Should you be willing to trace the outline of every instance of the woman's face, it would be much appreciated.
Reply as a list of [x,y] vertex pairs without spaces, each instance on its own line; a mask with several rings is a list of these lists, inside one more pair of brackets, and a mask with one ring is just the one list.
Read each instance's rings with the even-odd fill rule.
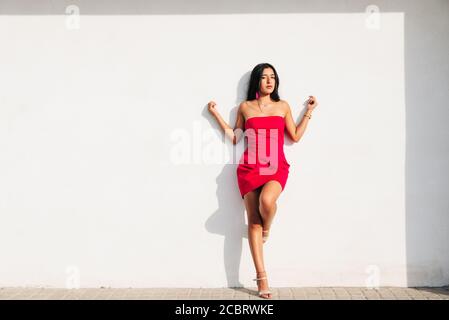
[[275,85],[275,76],[274,72],[272,68],[265,68],[263,71],[260,81],[260,91],[264,94],[270,94],[274,91]]

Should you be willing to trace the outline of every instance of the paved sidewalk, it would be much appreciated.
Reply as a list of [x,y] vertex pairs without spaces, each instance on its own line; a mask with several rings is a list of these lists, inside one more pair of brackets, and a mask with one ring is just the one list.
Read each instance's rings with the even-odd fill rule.
[[[0,300],[72,300],[90,300],[94,299],[111,300],[135,299],[140,300],[171,300],[175,299],[190,300],[198,299],[205,300],[217,299],[232,300],[257,300],[262,299],[257,296],[256,288],[164,288],[92,288],[70,289],[48,288],[6,288],[0,288]],[[272,299],[289,300],[293,299],[298,300],[370,300],[374,299],[379,300],[449,300],[449,287],[402,288],[396,287],[383,287],[376,289],[370,289],[362,287],[303,287],[299,288],[271,288],[273,295]]]

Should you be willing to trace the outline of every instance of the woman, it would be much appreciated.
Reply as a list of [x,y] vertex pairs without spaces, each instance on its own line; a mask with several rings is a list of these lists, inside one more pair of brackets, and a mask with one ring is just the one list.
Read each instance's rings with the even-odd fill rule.
[[239,139],[243,130],[248,139],[248,147],[243,154],[237,168],[237,174],[239,190],[245,204],[248,220],[248,236],[250,248],[257,275],[258,295],[263,298],[271,298],[271,293],[268,286],[263,257],[263,244],[268,238],[271,224],[277,209],[276,202],[280,194],[284,189],[288,176],[290,164],[286,160],[283,149],[284,139],[284,130],[286,130],[293,141],[298,142],[304,133],[313,110],[318,104],[314,96],[309,96],[307,107],[307,111],[298,125],[294,122],[289,104],[278,96],[279,78],[275,69],[270,63],[261,63],[254,67],[251,74],[247,95],[247,101],[242,102],[239,106],[234,130],[225,122],[217,110],[216,103],[211,100],[208,104],[208,110],[215,118],[228,137],[236,144]]

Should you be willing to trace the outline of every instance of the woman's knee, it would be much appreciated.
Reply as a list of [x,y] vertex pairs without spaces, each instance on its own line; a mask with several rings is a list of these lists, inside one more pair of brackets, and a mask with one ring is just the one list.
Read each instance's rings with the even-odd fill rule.
[[276,204],[275,198],[271,196],[268,194],[264,194],[260,196],[259,203],[259,210],[262,212],[270,212],[275,208]]

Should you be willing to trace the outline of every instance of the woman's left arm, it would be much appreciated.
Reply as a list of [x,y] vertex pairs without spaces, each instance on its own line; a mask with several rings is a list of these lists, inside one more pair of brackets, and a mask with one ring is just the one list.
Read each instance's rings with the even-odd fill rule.
[[290,106],[286,101],[284,101],[286,105],[286,122],[285,120],[286,125],[286,129],[291,139],[295,142],[299,142],[305,131],[307,127],[308,121],[310,120],[313,109],[318,105],[316,98],[313,96],[309,96],[307,107],[307,110],[299,124],[297,126],[293,119]]

